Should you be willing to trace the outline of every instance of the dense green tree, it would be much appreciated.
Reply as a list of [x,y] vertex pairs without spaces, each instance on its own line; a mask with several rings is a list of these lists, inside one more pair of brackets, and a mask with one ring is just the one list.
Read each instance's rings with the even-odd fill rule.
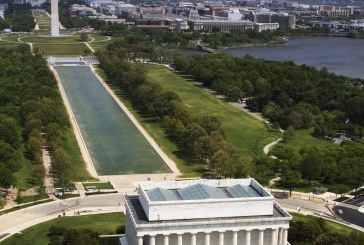
[[59,148],[60,149],[56,149],[51,159],[51,167],[50,172],[57,181],[59,186],[63,186],[67,185],[69,180],[70,180],[70,165],[67,154],[66,153],[63,149]]
[[304,177],[309,180],[309,184],[311,184],[311,181],[321,175],[321,168],[322,158],[317,148],[312,148],[308,150],[308,151],[304,153],[301,164],[301,172]]

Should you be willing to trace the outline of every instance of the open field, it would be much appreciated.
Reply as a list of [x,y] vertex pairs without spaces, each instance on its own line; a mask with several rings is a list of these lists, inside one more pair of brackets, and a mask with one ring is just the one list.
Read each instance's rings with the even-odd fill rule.
[[[327,229],[333,232],[336,232],[344,235],[348,235],[351,232],[358,232],[358,231],[354,229],[344,225],[339,224],[335,222],[327,220],[323,220],[325,221],[325,225]],[[306,215],[294,213],[291,213],[289,214],[293,216],[293,221],[299,221],[306,222],[314,219],[318,219],[315,217],[310,215]]]
[[36,22],[38,24],[39,30],[50,30],[51,28],[51,19],[44,11],[38,10],[33,10],[32,12]]
[[270,132],[262,122],[254,118],[246,113],[218,98],[210,92],[184,79],[168,69],[164,67],[153,65],[145,65],[148,71],[147,76],[149,81],[160,86],[163,91],[173,91],[178,94],[187,109],[193,116],[200,117],[207,115],[216,116],[220,121],[226,137],[226,140],[242,153],[253,155],[263,154],[262,149],[264,145],[277,139],[277,133]]
[[294,139],[287,142],[280,143],[277,145],[281,145],[283,146],[292,148],[297,151],[302,147],[313,146],[317,146],[315,147],[321,148],[333,145],[333,143],[332,142],[316,138],[311,135],[313,133],[314,129],[315,128],[307,128],[309,129],[305,129],[295,130],[295,134]]
[[20,234],[17,234],[0,243],[2,245],[15,245],[19,244],[26,245],[46,245],[50,242],[50,238],[47,235],[50,226],[53,225],[64,226],[62,227],[77,229],[86,229],[97,232],[100,234],[115,234],[115,230],[117,227],[125,224],[125,215],[122,213],[109,213],[105,214],[98,214],[81,216],[65,217],[57,218],[53,220],[42,223],[29,228],[25,230]]
[[84,187],[84,188],[92,186],[96,188],[97,189],[114,189],[113,185],[109,182],[84,182],[82,183]]
[[121,39],[120,37],[111,37],[108,41],[107,37],[103,36],[99,36],[99,35],[94,34],[90,36],[95,39],[94,40],[93,42],[89,42],[89,45],[96,51],[102,51],[106,50],[107,46],[108,45]]
[[[71,44],[83,42],[82,41],[79,34],[65,37],[58,37],[44,36],[40,36],[32,35],[21,37],[21,39],[20,40],[24,42],[37,43],[57,44]],[[90,41],[91,39],[87,40]]]
[[33,50],[38,49],[38,52],[43,55],[73,55],[77,56],[80,55],[84,55],[85,50],[88,49],[87,46],[82,43],[78,43],[74,44],[33,44]]

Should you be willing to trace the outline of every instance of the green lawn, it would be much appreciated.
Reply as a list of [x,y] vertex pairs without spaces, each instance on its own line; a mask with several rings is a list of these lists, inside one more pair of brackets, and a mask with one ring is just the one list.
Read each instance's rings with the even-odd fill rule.
[[305,129],[295,130],[295,135],[293,140],[286,142],[280,143],[280,145],[292,148],[298,151],[301,147],[308,147],[315,146],[319,148],[323,148],[328,146],[332,146],[333,144],[332,142],[324,140],[322,140],[312,136],[312,134],[314,130],[314,128],[308,128],[310,129]]
[[[354,231],[359,232],[358,230],[354,229],[344,225],[331,221],[325,219],[325,225],[328,230],[339,233],[344,235],[348,235],[349,233]],[[289,214],[293,216],[293,221],[297,221],[306,222],[315,219],[316,217],[309,215],[304,215],[295,213],[291,213]]]
[[105,214],[98,214],[83,216],[63,217],[59,218],[36,225],[25,230],[21,234],[17,234],[11,237],[0,243],[2,245],[16,245],[20,244],[25,245],[47,245],[50,241],[47,235],[50,226],[55,225],[62,226],[67,228],[82,229],[88,229],[97,232],[101,234],[115,234],[115,230],[117,227],[125,224],[125,215],[122,213],[109,213]]
[[64,37],[58,37],[44,36],[28,35],[30,36],[25,36],[21,38],[21,41],[25,42],[36,43],[58,44],[71,44],[78,43],[82,42],[80,38],[80,35],[75,35]]
[[38,49],[38,50],[40,54],[49,55],[82,55],[84,54],[84,50],[88,48],[82,43],[76,43],[74,44],[33,44],[33,49]]
[[71,179],[74,181],[80,181],[91,180],[92,178],[87,171],[85,162],[84,161],[79,148],[77,141],[73,132],[72,129],[68,129],[63,133],[62,138],[62,146],[67,153],[71,164],[71,174],[72,172]]
[[205,115],[209,115],[217,117],[220,120],[228,142],[238,149],[242,153],[246,153],[252,155],[262,154],[264,145],[278,138],[278,134],[270,132],[262,122],[256,119],[239,109],[227,103],[213,95],[208,91],[189,82],[168,69],[160,66],[152,65],[146,65],[148,72],[147,76],[149,81],[160,86],[163,91],[173,91],[178,94],[184,104],[191,114],[197,117],[201,117]]
[[95,186],[97,190],[98,189],[114,189],[113,185],[109,182],[84,182],[82,183],[85,188],[89,186]]
[[122,38],[116,37],[118,38],[113,37],[109,40],[104,36],[96,35],[98,34],[93,34],[92,36],[95,40],[94,42],[90,42],[89,45],[96,51],[102,51],[106,50],[107,46],[108,45],[121,39]]

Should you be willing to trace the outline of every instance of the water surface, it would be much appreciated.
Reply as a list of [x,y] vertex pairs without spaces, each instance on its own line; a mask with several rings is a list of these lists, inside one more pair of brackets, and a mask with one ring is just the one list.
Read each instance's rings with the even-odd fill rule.
[[293,61],[297,64],[305,64],[309,66],[314,66],[319,69],[325,66],[330,71],[340,75],[364,79],[364,39],[335,38],[321,37],[316,38],[308,37],[310,38],[289,39],[286,45],[270,47],[258,47],[234,48],[226,50],[225,53],[238,57],[248,55],[258,58],[273,60]]
[[55,68],[58,73],[73,111],[98,175],[112,175],[123,174],[171,172],[165,163],[130,120],[93,74],[88,66],[56,66]]

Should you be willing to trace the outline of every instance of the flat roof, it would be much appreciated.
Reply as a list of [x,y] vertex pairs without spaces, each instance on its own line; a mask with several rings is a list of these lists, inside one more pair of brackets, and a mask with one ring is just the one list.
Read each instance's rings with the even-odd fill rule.
[[150,201],[165,201],[188,200],[215,199],[232,198],[257,197],[264,196],[259,193],[251,186],[246,186],[239,184],[225,188],[214,187],[206,185],[207,184],[198,183],[193,185],[179,189],[172,190],[158,187],[145,191]]
[[149,221],[147,216],[140,202],[138,195],[125,195],[125,201],[133,217],[136,224],[160,224],[177,223],[175,222],[182,223],[187,223],[192,221],[195,222],[202,221],[200,222],[206,221],[210,221],[214,220],[221,221],[237,220],[246,221],[254,219],[260,220],[263,219],[288,218],[291,219],[291,216],[287,213],[276,203],[274,203],[273,215],[253,216],[243,216],[215,218],[207,217],[206,218],[190,219],[167,220]]

